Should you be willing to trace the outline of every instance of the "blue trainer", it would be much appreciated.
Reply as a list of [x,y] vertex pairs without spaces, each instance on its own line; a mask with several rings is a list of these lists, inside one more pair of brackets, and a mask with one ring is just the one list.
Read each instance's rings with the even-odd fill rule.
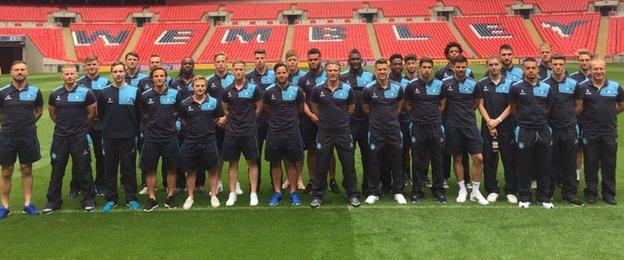
[[8,216],[9,214],[10,216],[10,211],[9,209],[4,207],[5,206],[0,206],[0,219],[2,219]]
[[131,201],[126,205],[130,208],[130,209],[136,211],[136,210],[140,210],[140,204],[135,200]]
[[104,213],[108,213],[112,211],[117,205],[115,202],[111,201],[107,201],[104,205],[102,209]]
[[291,192],[290,194],[290,198],[291,204],[295,206],[299,206],[301,205],[301,201],[299,197],[296,192]]
[[275,206],[279,204],[279,203],[282,199],[282,194],[279,192],[275,192],[272,196],[269,201],[269,206]]
[[35,216],[39,215],[40,214],[38,210],[36,208],[31,202],[30,204],[24,207],[23,212],[24,213],[28,215]]

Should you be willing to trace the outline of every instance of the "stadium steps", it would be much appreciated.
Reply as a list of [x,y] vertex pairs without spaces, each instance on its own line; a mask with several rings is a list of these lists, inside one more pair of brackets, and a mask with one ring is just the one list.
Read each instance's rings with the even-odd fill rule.
[[447,24],[451,31],[453,35],[461,45],[463,47],[464,51],[468,53],[470,57],[477,57],[476,53],[473,51],[471,47],[467,42],[462,35],[458,30],[455,25],[452,21],[447,21]]
[[528,32],[536,46],[540,46],[544,41],[539,33],[530,19],[523,19],[523,22]]
[[283,48],[282,55],[279,57],[285,59],[286,53],[290,50],[292,49],[292,44],[294,36],[294,25],[288,25]]
[[69,27],[65,27],[63,28],[62,29],[62,33],[63,41],[65,48],[65,52],[68,59],[73,60],[77,60],[77,56],[75,50],[74,42],[73,40],[72,33]]
[[376,59],[383,57],[381,53],[381,50],[379,44],[377,40],[375,29],[372,23],[367,23],[366,26],[368,33],[370,44],[372,49],[373,55]]
[[137,27],[132,36],[129,42],[124,51],[119,59],[120,60],[124,60],[124,55],[129,52],[135,49],[143,32],[144,27]]
[[595,53],[597,57],[603,57],[606,55],[607,51],[607,47],[609,40],[610,22],[610,18],[608,17],[601,17],[600,20],[599,26],[599,30],[597,40]]
[[199,58],[202,53],[207,46],[211,38],[212,38],[216,31],[217,27],[213,26],[210,26],[205,36],[192,56],[193,60],[198,61]]

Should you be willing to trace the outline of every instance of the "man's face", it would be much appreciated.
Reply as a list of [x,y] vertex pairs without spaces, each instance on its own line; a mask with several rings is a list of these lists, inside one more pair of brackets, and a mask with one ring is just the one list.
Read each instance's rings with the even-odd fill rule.
[[117,65],[111,68],[111,76],[114,83],[118,85],[122,84],[124,80],[125,73],[124,66],[122,65]]
[[399,58],[396,58],[391,61],[391,72],[394,74],[401,74],[403,70],[403,60]]
[[448,54],[446,55],[448,60],[451,61],[455,59],[460,53],[459,48],[457,47],[451,47],[449,50]]
[[320,68],[320,62],[321,62],[319,54],[312,54],[308,55],[308,64],[310,69],[312,70],[316,70]]
[[218,55],[215,59],[214,61],[214,65],[216,69],[218,72],[223,73],[227,70],[227,63],[226,56],[222,55]]
[[591,59],[590,55],[584,54],[582,54],[578,56],[578,60],[579,66],[582,70],[587,70],[590,68],[589,63]]
[[98,60],[92,60],[94,61],[90,61],[85,64],[85,70],[87,74],[91,75],[95,75],[98,73],[99,69],[99,64]]
[[411,74],[415,73],[418,65],[417,66],[417,62],[414,60],[408,60],[410,61],[406,61],[405,64],[406,70]]
[[160,57],[150,57],[149,60],[149,66],[150,70],[152,70],[161,66],[161,61]]
[[241,63],[236,63],[238,64],[234,64],[232,69],[234,78],[237,80],[243,80],[245,76],[245,65]]
[[76,81],[76,76],[77,72],[75,67],[66,67],[68,68],[63,68],[61,71],[61,77],[65,84],[68,85],[73,85]]
[[432,64],[428,62],[425,62],[420,64],[420,68],[419,73],[422,79],[426,79],[426,80],[430,79],[432,74],[433,68],[433,64]]
[[128,69],[136,69],[138,65],[139,61],[138,62],[138,57],[132,55],[128,55],[126,58],[126,65]]
[[513,61],[513,51],[511,50],[505,49],[501,49],[499,55],[500,53],[500,57],[502,65],[506,67],[510,67]]
[[548,46],[544,46],[540,48],[540,57],[542,61],[546,62],[550,62],[550,61],[552,57],[552,48]]
[[551,61],[550,65],[553,71],[553,74],[559,76],[565,74],[566,64],[565,60],[561,59],[551,59]]
[[464,78],[466,73],[467,67],[467,62],[454,62],[453,69],[455,76],[460,79]]
[[354,53],[349,55],[349,64],[350,68],[354,70],[357,70],[361,69],[362,61],[361,54],[357,53]]
[[189,73],[193,72],[194,68],[194,63],[193,59],[189,58],[184,58],[181,63],[181,73]]
[[153,72],[152,78],[154,86],[161,87],[163,87],[165,84],[166,79],[166,75],[164,71],[162,70],[157,70]]
[[11,69],[10,73],[13,79],[16,83],[21,83],[25,81],[28,75],[28,70],[27,65],[22,63],[19,63],[12,66]]
[[193,84],[193,88],[194,94],[199,95],[203,95],[206,93],[207,83],[206,85],[206,80],[195,80]]
[[334,64],[331,64],[326,67],[326,72],[328,80],[333,83],[337,82],[339,79],[340,72],[340,68],[338,65]]
[[592,78],[598,80],[604,80],[606,76],[606,65],[604,61],[601,61],[597,60],[590,63],[590,69]]
[[384,64],[376,64],[375,67],[375,74],[377,79],[381,81],[384,81],[388,79],[388,77],[389,67],[387,63],[382,63]]
[[524,77],[528,80],[532,80],[537,79],[538,73],[537,75],[538,69],[537,62],[529,61],[528,62],[524,62],[522,66],[523,70]]
[[288,70],[290,70],[294,71],[298,69],[298,57],[296,56],[291,56],[286,59],[286,63]]
[[487,67],[489,74],[493,76],[497,76],[500,74],[501,68],[501,61],[500,63],[498,59],[491,59],[487,61]]
[[287,69],[285,66],[281,66],[276,70],[275,70],[277,82],[282,85],[286,84],[288,80],[289,76],[289,74]]
[[258,53],[254,55],[254,59],[255,67],[258,69],[264,69],[266,65],[266,54],[264,54]]

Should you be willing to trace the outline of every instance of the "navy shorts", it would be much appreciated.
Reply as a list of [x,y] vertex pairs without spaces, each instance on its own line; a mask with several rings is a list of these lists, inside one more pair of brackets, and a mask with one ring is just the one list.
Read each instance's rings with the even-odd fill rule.
[[242,153],[246,160],[256,159],[259,157],[258,144],[256,135],[252,135],[244,136],[234,135],[226,133],[224,138],[223,145],[223,160],[229,162],[235,162],[239,161],[241,153]]
[[482,153],[482,148],[483,140],[476,126],[474,127],[450,127],[450,126],[446,128],[446,140],[447,148],[450,154],[454,155],[467,153],[472,154],[477,154]]
[[198,143],[189,143],[187,142],[183,143],[181,150],[182,154],[182,168],[184,172],[194,171],[199,170],[206,170],[210,171],[216,169],[218,162],[218,154],[217,145],[214,138],[208,142]]
[[265,148],[265,160],[269,162],[276,162],[281,160],[285,160],[293,163],[304,160],[303,149],[300,131],[288,133],[273,133],[269,132],[267,135],[267,140]]
[[31,164],[41,159],[40,148],[39,142],[37,137],[15,138],[11,138],[4,136],[0,135],[0,165],[13,165],[18,157],[20,164]]
[[179,167],[180,156],[179,147],[177,138],[169,140],[157,142],[153,141],[144,140],[141,151],[140,160],[141,169],[145,171],[155,171],[157,168],[159,158],[162,157],[164,169],[169,170],[175,170]]

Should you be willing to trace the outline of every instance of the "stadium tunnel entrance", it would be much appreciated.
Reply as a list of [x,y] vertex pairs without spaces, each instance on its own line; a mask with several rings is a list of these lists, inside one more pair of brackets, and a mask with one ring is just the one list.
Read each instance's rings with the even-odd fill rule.
[[0,41],[0,56],[3,59],[0,59],[0,74],[9,74],[10,70],[11,63],[16,60],[23,60],[23,53],[22,49],[24,44],[20,42]]

